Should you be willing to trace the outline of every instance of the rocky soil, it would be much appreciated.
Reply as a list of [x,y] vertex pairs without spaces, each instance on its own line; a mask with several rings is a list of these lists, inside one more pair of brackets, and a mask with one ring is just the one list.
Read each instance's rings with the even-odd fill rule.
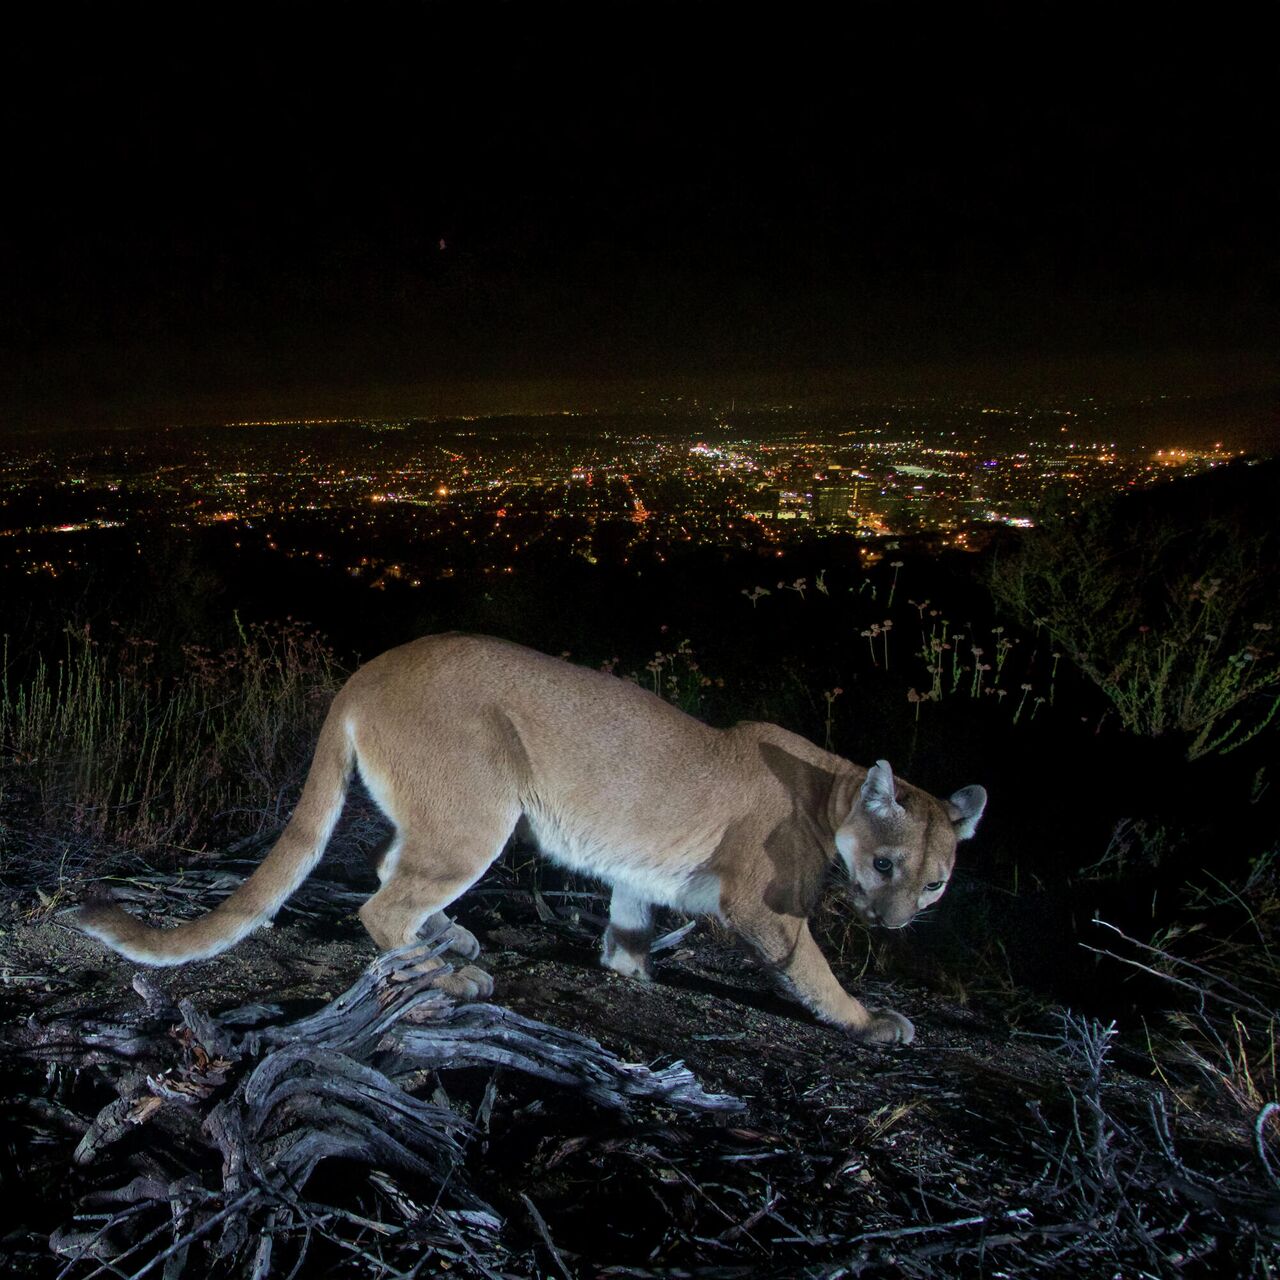
[[[974,1011],[927,992],[841,976],[872,1003],[896,1006],[914,1019],[919,1037],[911,1047],[866,1048],[819,1024],[777,992],[766,973],[706,923],[666,942],[649,985],[623,980],[597,966],[599,897],[484,884],[469,896],[458,918],[480,936],[499,1008],[597,1042],[619,1060],[661,1068],[682,1061],[705,1091],[738,1099],[740,1108],[698,1109],[638,1095],[624,1106],[603,1105],[574,1082],[554,1082],[506,1061],[412,1070],[381,1041],[344,1051],[455,1126],[457,1148],[431,1177],[354,1149],[318,1160],[305,1182],[245,1207],[247,1236],[222,1243],[208,1222],[235,1207],[209,1128],[212,1111],[239,1091],[266,1051],[242,1029],[296,1026],[351,987],[378,956],[352,914],[363,896],[347,885],[313,879],[274,925],[219,958],[144,975],[64,924],[56,904],[14,903],[0,925],[0,1042],[4,1073],[0,1251],[6,1274],[33,1276],[289,1275],[305,1251],[301,1274],[535,1276],[1271,1275],[1279,1264],[1280,1189],[1272,1130],[1241,1110],[1178,1098],[1154,1077],[1149,1056],[1099,1025],[1053,1009],[1015,1032],[992,1010]],[[131,909],[163,915],[197,913],[230,883],[202,874],[131,881]],[[109,1197],[138,1177],[152,1189],[135,1202],[152,1235],[123,1255],[102,1230],[126,1202]],[[321,1108],[304,1116],[320,1132],[343,1122]],[[127,1117],[99,1145],[105,1107]],[[232,1034],[215,1016],[247,1005]],[[185,1105],[196,1120],[161,1119]],[[432,1035],[434,1013],[413,1034]]]

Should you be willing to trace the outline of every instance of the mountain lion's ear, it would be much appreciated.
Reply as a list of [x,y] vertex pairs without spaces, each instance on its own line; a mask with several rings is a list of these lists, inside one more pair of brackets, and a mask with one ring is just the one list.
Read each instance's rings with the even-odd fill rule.
[[954,827],[957,840],[963,840],[972,836],[985,809],[987,801],[987,793],[983,787],[973,784],[955,792],[945,804]]
[[869,769],[861,789],[860,800],[865,811],[871,816],[882,821],[896,819],[904,813],[902,806],[896,801],[894,777],[889,763],[884,760],[879,760]]

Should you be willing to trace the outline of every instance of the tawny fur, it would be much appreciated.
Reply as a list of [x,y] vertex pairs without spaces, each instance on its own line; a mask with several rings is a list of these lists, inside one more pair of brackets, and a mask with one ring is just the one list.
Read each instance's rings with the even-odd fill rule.
[[[626,976],[646,977],[652,905],[717,915],[749,941],[817,1015],[867,1040],[911,1040],[914,1029],[899,1013],[869,1010],[842,989],[810,935],[807,920],[833,867],[843,863],[855,905],[871,922],[899,928],[942,895],[951,872],[957,840],[972,834],[987,801],[982,787],[967,787],[943,802],[895,778],[886,762],[862,769],[772,724],[750,723],[714,730],[634,684],[493,638],[441,634],[386,652],[356,672],[333,701],[299,805],[280,839],[248,880],[208,915],[170,929],[153,929],[112,904],[91,904],[78,915],[81,928],[137,962],[163,966],[218,954],[270,919],[318,862],[342,807],[353,769],[396,829],[379,867],[381,886],[359,913],[372,938],[383,949],[405,945],[483,875],[523,818],[546,857],[610,884],[614,895],[602,961]],[[466,968],[453,986],[458,995],[487,994],[492,984],[480,970]],[[454,925],[453,948],[467,957],[479,950],[472,935]]]

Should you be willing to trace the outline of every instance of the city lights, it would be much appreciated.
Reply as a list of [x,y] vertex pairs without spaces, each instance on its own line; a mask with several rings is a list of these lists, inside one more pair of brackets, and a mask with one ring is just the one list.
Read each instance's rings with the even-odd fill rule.
[[1047,502],[1071,511],[1088,499],[1220,465],[1236,456],[1225,446],[1125,448],[1110,440],[1086,439],[1082,410],[906,403],[814,412],[794,404],[737,405],[731,415],[709,412],[676,400],[640,411],[402,421],[286,419],[118,437],[105,447],[46,442],[0,456],[0,568],[28,574],[62,575],[112,540],[131,549],[159,530],[229,539],[235,551],[313,562],[382,590],[466,575],[515,574],[530,555],[548,552],[624,566],[647,554],[662,562],[676,547],[697,544],[759,551],[834,534],[865,540],[914,535],[933,548],[982,549],[994,527],[1032,528]]

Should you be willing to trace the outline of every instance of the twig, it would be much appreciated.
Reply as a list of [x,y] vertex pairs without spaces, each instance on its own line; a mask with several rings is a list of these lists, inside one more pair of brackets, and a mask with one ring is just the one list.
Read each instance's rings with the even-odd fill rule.
[[[176,1241],[165,1250],[152,1258],[137,1271],[128,1276],[128,1280],[139,1280],[161,1262],[182,1249],[186,1249],[198,1239],[207,1234],[215,1226],[237,1213],[261,1194],[255,1187],[244,1194],[182,1238]],[[119,1269],[113,1265],[114,1260],[110,1263],[104,1262],[84,1279],[93,1280],[97,1276],[109,1270],[119,1275]],[[171,1224],[166,1223],[131,1246],[120,1257],[125,1256],[148,1241]]]
[[878,1239],[896,1239],[937,1232],[976,1226],[984,1226],[1007,1220],[1026,1220],[1032,1213],[1031,1208],[1018,1208],[994,1215],[977,1215],[942,1223],[924,1224],[902,1228],[886,1229],[850,1237],[845,1241],[850,1246]]
[[[1095,1219],[1078,1223],[1069,1223],[1047,1226],[1028,1224],[1029,1230],[1020,1234],[1009,1233],[982,1237],[979,1242],[969,1245],[968,1249],[989,1249],[1011,1244],[1024,1244],[1030,1236],[1050,1239],[1062,1236],[1068,1237],[1097,1232],[1099,1224]],[[948,1242],[940,1242],[913,1250],[909,1256],[916,1258],[927,1258],[955,1252],[964,1247]],[[1072,1246],[1073,1251],[1080,1246]]]
[[1194,993],[1203,1001],[1206,997],[1233,1008],[1256,1015],[1260,1012],[1257,1007],[1236,1001],[1168,973],[1164,973],[1150,966],[1131,958],[1121,956],[1104,948],[1097,948],[1081,941],[1080,946],[1087,951],[1112,959],[1144,972],[1160,980],[1177,985]]
[[1260,1110],[1254,1124],[1254,1135],[1255,1147],[1259,1160],[1274,1186],[1280,1187],[1280,1181],[1266,1148],[1264,1130],[1267,1119],[1273,1114],[1280,1113],[1280,1104],[1270,1100]]
[[[1248,994],[1235,986],[1222,976],[1160,948],[1133,938],[1111,923],[1095,916],[1092,922],[1110,930],[1134,947],[1202,976],[1207,984],[1201,987],[1109,951],[1081,943],[1087,950],[1131,965],[1163,980],[1175,983],[1200,995],[1265,1018],[1271,1017],[1271,1011],[1251,999]],[[1211,989],[1213,983],[1226,988],[1241,998],[1238,1002]]]
[[533,1202],[527,1194],[521,1192],[521,1198],[527,1209],[538,1231],[552,1258],[565,1280],[573,1280],[573,1277],[553,1240],[547,1224]]
[[784,1198],[781,1193],[775,1193],[766,1203],[741,1222],[729,1228],[717,1238],[720,1243],[729,1243],[745,1234],[750,1238],[750,1230],[765,1217],[771,1215],[772,1211]]
[[681,942],[695,929],[698,923],[696,918],[665,934],[653,941],[650,947],[650,952],[655,954],[665,950],[673,948]]

